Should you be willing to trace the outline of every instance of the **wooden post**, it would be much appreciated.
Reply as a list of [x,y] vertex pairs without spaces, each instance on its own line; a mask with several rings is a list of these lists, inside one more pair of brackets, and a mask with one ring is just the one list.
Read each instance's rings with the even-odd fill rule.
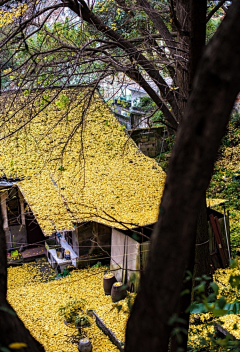
[[8,218],[7,213],[7,206],[6,201],[8,197],[8,192],[6,189],[6,191],[2,193],[0,198],[1,200],[1,209],[3,224],[3,229],[5,233],[6,242],[6,246],[7,248],[11,248],[12,247],[12,243],[11,234],[9,230]]
[[216,221],[213,214],[210,215],[210,220],[213,230],[214,234],[217,244],[218,248],[218,252],[219,252],[223,267],[224,268],[225,268],[229,265],[228,264],[226,260],[225,254],[222,241],[219,233]]
[[8,197],[8,192],[6,191],[1,194],[1,206],[3,221],[3,227],[4,231],[8,230],[9,229],[8,222],[7,209],[6,200]]
[[26,224],[25,218],[24,205],[24,198],[20,190],[21,189],[18,189],[18,193],[20,205],[21,215],[21,222],[24,227]]
[[228,262],[228,260],[227,249],[225,247],[224,240],[222,235],[220,226],[219,221],[217,217],[215,217],[215,220],[217,227],[219,235],[222,245],[223,253],[225,257],[225,260],[227,267],[230,263],[230,261],[231,257]]

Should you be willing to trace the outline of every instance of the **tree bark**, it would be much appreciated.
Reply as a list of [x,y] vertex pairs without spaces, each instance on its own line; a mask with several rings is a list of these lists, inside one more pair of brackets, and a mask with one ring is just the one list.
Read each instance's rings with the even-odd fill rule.
[[126,352],[135,352],[156,351],[167,352],[171,330],[169,319],[176,313],[186,266],[194,243],[199,206],[209,184],[219,145],[224,134],[235,99],[240,89],[240,46],[236,45],[240,34],[240,2],[235,0],[215,35],[205,50],[193,87],[193,91],[189,100],[185,115],[179,129],[169,166],[164,192],[160,208],[159,220],[154,230],[147,267],[140,284],[140,290],[138,294],[127,326],[126,337]]
[[177,61],[176,70],[176,81],[178,88],[178,94],[179,106],[182,112],[182,116],[183,116],[186,106],[190,91],[190,53],[191,49],[190,44],[191,22],[191,1],[187,0],[176,0],[175,9],[172,10],[174,14],[173,19],[175,23],[178,33],[177,38],[178,46],[181,51],[179,51],[178,55],[181,55],[186,64],[182,65],[181,61]]
[[19,318],[11,306],[7,301],[6,297],[7,293],[7,264],[6,247],[5,234],[3,229],[2,214],[0,207],[0,347],[8,348],[9,345],[14,342],[20,342],[24,343],[28,346],[19,350],[19,351],[32,352],[43,352],[44,350],[43,346],[36,340],[32,337],[28,329],[27,330],[23,323]]
[[[185,58],[188,63],[186,72],[179,64],[177,72],[177,79],[179,83],[181,96],[187,100],[192,89],[193,80],[196,73],[197,66],[200,60],[205,43],[206,33],[206,24],[207,0],[193,0],[189,1],[183,0],[176,0],[176,16],[179,23],[178,40],[182,48],[188,49]],[[185,313],[190,304],[193,297],[193,289],[195,286],[195,278],[204,275],[208,275],[210,271],[210,259],[208,246],[208,242],[204,247],[200,248],[199,245],[192,247],[188,264],[186,269],[192,273],[192,280],[184,281],[182,288],[182,292],[187,292],[181,298],[179,304],[179,316],[184,323],[176,323],[175,326],[181,329],[177,336],[175,334],[171,339],[171,352],[177,351],[180,349],[185,351],[187,348],[188,335],[187,333],[189,326],[190,313]],[[196,229],[196,243],[198,244],[206,242],[208,238],[206,207],[206,194],[204,194],[199,206],[198,219]],[[182,100],[180,105],[184,113],[186,106],[186,101]]]

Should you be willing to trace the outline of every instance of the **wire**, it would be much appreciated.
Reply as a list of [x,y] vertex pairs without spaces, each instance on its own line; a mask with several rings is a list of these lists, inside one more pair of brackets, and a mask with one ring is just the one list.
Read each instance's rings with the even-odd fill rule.
[[[33,246],[40,244],[38,243],[44,242],[47,240],[43,240],[38,242],[37,242],[29,244],[30,243],[18,242],[13,242],[16,244],[25,245],[22,247]],[[101,247],[124,247],[124,244],[114,245],[115,244],[110,244],[108,245],[101,245]],[[88,245],[80,246],[82,245],[76,246],[74,244],[73,248],[92,248],[92,245]],[[5,243],[9,244],[13,243],[8,241]],[[135,246],[135,244],[129,244],[129,246]],[[45,247],[45,245],[43,245],[41,246]],[[89,241],[92,241],[90,238]],[[80,242],[84,242],[86,241],[82,241]],[[142,242],[144,243],[148,242],[146,241],[147,242]],[[60,247],[60,244],[59,245]]]
[[[69,260],[70,261],[74,260],[79,259],[82,261],[96,260],[105,259],[112,259],[112,255],[111,257],[110,253],[108,257],[89,256],[89,258],[83,259],[84,255],[82,256],[78,256],[74,258]],[[138,252],[131,252],[133,253],[129,253],[125,254],[125,256],[134,255],[134,254],[138,254]],[[54,260],[55,261],[49,261],[49,263],[56,264],[60,265]],[[121,255],[115,255],[114,258],[118,257],[122,257],[123,254],[119,254]],[[146,250],[142,251],[142,253],[147,252],[149,252],[149,250]],[[53,255],[50,252],[51,256]],[[64,264],[64,263],[65,262],[61,263]],[[86,256],[88,255],[87,253]],[[26,263],[21,263],[24,264]]]
[[[78,281],[83,280],[87,278],[101,274],[106,272],[106,269],[104,269],[99,272],[87,275],[81,278],[75,279],[77,280],[72,280],[71,283],[76,282],[80,282]],[[127,270],[121,267],[121,269],[120,268],[116,269],[113,269],[107,270],[112,272],[120,270],[125,270]],[[128,269],[128,271],[139,272],[143,272],[143,270],[139,269],[134,270],[132,269]],[[65,284],[67,282],[59,282],[59,281],[57,282],[58,286]],[[25,287],[30,285],[30,283],[25,284],[20,287]],[[41,282],[40,280],[40,283],[47,283],[52,281],[50,280],[47,282]],[[35,283],[39,283],[39,281],[35,281]],[[78,271],[82,269],[80,269],[75,270]],[[26,264],[28,263],[23,263],[23,265]],[[36,263],[35,265],[37,266],[38,264]],[[84,270],[83,268],[82,270]]]

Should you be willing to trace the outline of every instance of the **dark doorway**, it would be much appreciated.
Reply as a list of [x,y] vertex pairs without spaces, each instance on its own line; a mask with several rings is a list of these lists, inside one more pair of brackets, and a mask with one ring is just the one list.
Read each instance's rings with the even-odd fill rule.
[[43,234],[43,233],[39,225],[32,212],[30,211],[25,214],[26,224],[27,234],[28,244],[34,244],[38,242],[43,245],[46,238]]

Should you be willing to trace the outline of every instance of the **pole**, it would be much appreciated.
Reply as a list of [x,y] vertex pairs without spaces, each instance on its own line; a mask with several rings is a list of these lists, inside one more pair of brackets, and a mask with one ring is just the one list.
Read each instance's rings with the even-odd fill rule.
[[229,263],[230,265],[231,257],[229,242],[227,229],[226,220],[226,215],[225,208],[225,204],[223,205],[224,211],[224,222],[225,232],[227,244],[228,251],[229,257]]

